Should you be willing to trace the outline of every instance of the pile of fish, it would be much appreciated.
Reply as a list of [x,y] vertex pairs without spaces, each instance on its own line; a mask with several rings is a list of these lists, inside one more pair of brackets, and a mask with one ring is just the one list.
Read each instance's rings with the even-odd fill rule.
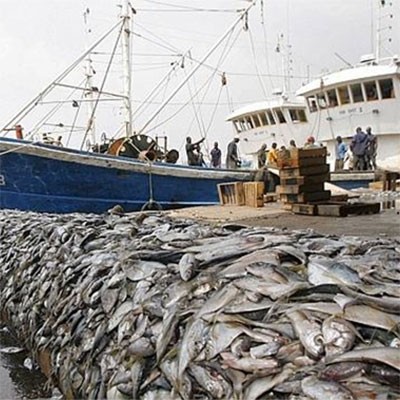
[[0,295],[1,315],[13,326],[42,367],[47,353],[50,369],[49,377],[68,398],[111,399],[247,399],[377,399],[399,399],[400,339],[400,241],[394,239],[323,236],[309,230],[290,231],[271,228],[251,228],[235,225],[210,226],[190,220],[174,219],[160,213],[119,215],[50,215],[7,211],[0,213]]

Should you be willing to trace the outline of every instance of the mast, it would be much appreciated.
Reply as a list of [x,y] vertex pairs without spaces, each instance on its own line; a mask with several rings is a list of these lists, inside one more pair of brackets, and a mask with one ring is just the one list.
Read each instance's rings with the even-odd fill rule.
[[[85,85],[86,89],[85,96],[88,101],[87,104],[88,120],[93,119],[88,125],[88,135],[90,136],[92,145],[96,143],[95,115],[94,114],[93,80],[94,70],[92,64],[91,52],[88,52],[87,57],[85,61],[85,72],[86,80]],[[89,45],[89,37],[91,30],[88,18],[90,11],[88,7],[84,13],[84,20],[86,32],[86,48],[88,51]]]
[[121,43],[122,49],[123,77],[123,90],[124,98],[123,102],[124,114],[124,127],[126,137],[131,136],[132,132],[132,121],[131,98],[131,55],[130,42],[131,28],[130,5],[129,0],[123,0],[122,5],[121,13],[121,17],[123,20],[123,31]]

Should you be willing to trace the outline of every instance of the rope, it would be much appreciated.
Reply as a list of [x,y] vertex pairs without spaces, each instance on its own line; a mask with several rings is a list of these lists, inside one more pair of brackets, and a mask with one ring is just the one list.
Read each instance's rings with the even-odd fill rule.
[[150,164],[148,172],[149,180],[149,198],[148,202],[143,205],[141,209],[141,211],[150,210],[162,210],[161,206],[158,202],[154,201],[154,194],[152,176],[151,166]]

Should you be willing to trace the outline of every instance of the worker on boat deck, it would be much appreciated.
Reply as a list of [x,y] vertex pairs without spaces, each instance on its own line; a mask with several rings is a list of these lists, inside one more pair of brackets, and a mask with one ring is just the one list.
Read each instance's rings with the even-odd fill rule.
[[23,133],[22,131],[23,129],[21,125],[16,125],[15,128],[16,138],[20,140],[24,139],[23,138]]
[[221,151],[218,146],[218,142],[216,142],[215,141],[214,146],[210,153],[211,157],[211,167],[216,168],[221,168],[221,161],[222,155]]
[[241,166],[241,162],[238,155],[238,148],[237,143],[239,142],[239,138],[235,137],[228,145],[227,149],[226,164],[226,168],[231,169],[236,169]]
[[47,133],[43,133],[42,137],[43,139],[43,143],[48,144],[54,144],[54,142],[53,138],[48,135]]
[[61,147],[63,147],[62,140],[62,136],[58,136],[57,140],[54,142],[54,145]]
[[365,164],[366,152],[368,143],[368,139],[366,134],[362,131],[361,127],[356,127],[356,134],[354,135],[350,146],[353,153],[354,163],[354,169],[358,171],[362,171],[366,169],[366,162]]
[[257,155],[258,169],[260,169],[264,167],[265,166],[267,157],[266,154],[267,145],[265,144],[264,143],[258,151],[257,150]]
[[295,141],[296,140],[291,139],[293,140],[290,140],[289,145],[289,150],[291,151],[297,148]]
[[199,164],[199,154],[196,154],[195,151],[198,145],[199,146],[206,139],[204,138],[203,138],[197,142],[193,143],[191,137],[187,137],[186,139],[186,143],[185,150],[186,148],[187,159],[188,165],[193,166],[198,166]]
[[371,169],[376,170],[377,168],[376,160],[377,152],[377,139],[376,135],[374,135],[373,136],[371,127],[367,127],[366,130],[367,138],[368,144],[367,142],[366,157],[366,165],[367,169]]
[[314,148],[318,147],[315,141],[315,138],[313,136],[309,136],[307,139],[306,143],[304,144],[304,148]]
[[273,166],[275,167],[277,166],[278,156],[277,143],[273,142],[275,143],[272,143],[271,150],[269,150],[267,158],[267,163],[269,166]]
[[336,141],[337,141],[336,148],[336,150],[335,171],[338,171],[343,170],[344,166],[344,161],[347,150],[347,146],[346,145],[343,141],[341,137],[342,136],[337,136]]

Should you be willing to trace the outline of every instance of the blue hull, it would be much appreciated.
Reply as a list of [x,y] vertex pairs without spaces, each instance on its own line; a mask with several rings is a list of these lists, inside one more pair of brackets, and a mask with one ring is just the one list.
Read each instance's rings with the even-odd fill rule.
[[10,139],[0,138],[0,208],[25,210],[30,211],[59,213],[82,212],[102,213],[119,203],[126,211],[139,211],[152,197],[164,209],[189,206],[218,204],[217,184],[226,182],[252,179],[250,171],[232,171],[180,166],[157,163],[151,165],[136,160],[77,151]]

